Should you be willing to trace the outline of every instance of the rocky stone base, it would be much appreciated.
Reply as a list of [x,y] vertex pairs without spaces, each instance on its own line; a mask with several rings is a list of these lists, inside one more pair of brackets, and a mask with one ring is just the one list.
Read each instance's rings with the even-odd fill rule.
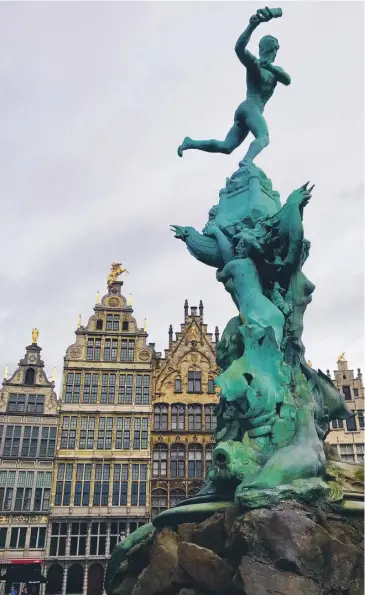
[[112,582],[109,595],[329,595],[360,595],[364,594],[363,575],[363,519],[358,517],[347,517],[293,502],[286,502],[269,509],[257,509],[245,513],[232,506],[200,523],[188,523],[180,525],[175,530],[168,528],[158,530],[128,552]]

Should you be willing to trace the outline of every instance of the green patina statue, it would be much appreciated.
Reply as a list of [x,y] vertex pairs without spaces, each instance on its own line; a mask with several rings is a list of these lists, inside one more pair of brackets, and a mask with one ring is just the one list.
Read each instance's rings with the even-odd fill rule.
[[267,7],[259,11],[250,18],[249,25],[239,38],[236,44],[235,50],[238,58],[245,67],[247,72],[247,99],[239,105],[234,115],[234,123],[223,142],[214,139],[208,140],[194,140],[187,136],[178,148],[178,154],[181,158],[185,150],[196,149],[208,152],[230,154],[246,139],[247,135],[251,132],[256,139],[251,143],[246,155],[243,160],[242,165],[249,166],[257,155],[269,144],[269,133],[266,121],[263,116],[264,107],[273,94],[278,82],[284,85],[289,85],[291,81],[290,76],[281,68],[273,65],[279,46],[278,40],[274,37],[267,35],[260,40],[259,47],[259,60],[247,50],[247,45],[253,32],[259,24],[282,16],[282,9],[271,9]]
[[187,137],[177,151],[181,157],[184,150],[193,148],[210,152],[229,153],[240,145],[250,130],[255,137],[238,169],[226,182],[226,187],[220,191],[219,203],[210,208],[208,221],[201,234],[192,227],[172,226],[175,236],[185,242],[190,253],[201,262],[217,269],[217,280],[223,284],[238,310],[237,316],[230,320],[217,347],[217,363],[222,371],[215,381],[220,390],[220,402],[217,408],[216,446],[213,455],[213,465],[208,475],[205,487],[189,503],[200,503],[229,498],[233,490],[235,501],[247,507],[259,506],[289,497],[309,499],[326,497],[331,491],[325,481],[327,462],[323,443],[328,433],[331,419],[348,417],[352,414],[347,410],[344,399],[327,376],[311,368],[305,360],[302,339],[304,313],[312,298],[314,286],[303,273],[302,268],[309,254],[310,244],[304,237],[303,214],[315,188],[307,183],[291,194],[284,205],[265,173],[254,164],[253,160],[268,143],[268,130],[262,113],[278,82],[289,84],[291,78],[281,69],[272,65],[279,45],[275,38],[267,36],[260,41],[260,60],[255,59],[246,49],[251,34],[260,23],[282,16],[282,10],[265,8],[257,11],[236,44],[236,53],[247,69],[247,98],[236,111],[234,124],[225,141],[195,141]]

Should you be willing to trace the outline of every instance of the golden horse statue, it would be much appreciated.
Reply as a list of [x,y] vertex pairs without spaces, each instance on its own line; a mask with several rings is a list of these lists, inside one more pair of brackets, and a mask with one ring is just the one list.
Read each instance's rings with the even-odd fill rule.
[[128,273],[127,269],[122,266],[122,263],[114,262],[113,262],[111,266],[111,269],[109,274],[107,278],[107,285],[109,286],[116,281],[119,276],[124,273]]

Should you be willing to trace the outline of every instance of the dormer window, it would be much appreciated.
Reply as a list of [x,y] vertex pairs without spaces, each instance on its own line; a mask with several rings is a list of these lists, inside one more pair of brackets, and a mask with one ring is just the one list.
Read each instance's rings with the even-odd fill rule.
[[26,371],[24,384],[27,385],[34,385],[35,379],[35,370],[32,368],[28,368]]

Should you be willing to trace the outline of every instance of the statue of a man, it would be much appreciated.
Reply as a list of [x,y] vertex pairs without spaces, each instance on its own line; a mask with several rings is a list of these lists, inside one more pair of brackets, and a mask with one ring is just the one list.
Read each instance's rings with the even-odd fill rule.
[[241,165],[249,167],[255,158],[269,143],[269,133],[267,124],[263,116],[264,107],[273,94],[278,82],[288,86],[291,81],[290,76],[281,68],[273,65],[279,46],[278,40],[270,35],[264,36],[259,43],[259,59],[252,55],[246,48],[252,34],[260,23],[282,16],[282,9],[259,9],[255,15],[250,18],[249,24],[236,43],[235,50],[240,61],[246,68],[247,95],[245,101],[238,106],[234,116],[234,123],[223,142],[214,139],[206,140],[194,140],[187,136],[178,148],[178,154],[181,158],[184,151],[190,149],[198,149],[206,152],[230,154],[243,143],[250,131],[256,139],[251,143]]

